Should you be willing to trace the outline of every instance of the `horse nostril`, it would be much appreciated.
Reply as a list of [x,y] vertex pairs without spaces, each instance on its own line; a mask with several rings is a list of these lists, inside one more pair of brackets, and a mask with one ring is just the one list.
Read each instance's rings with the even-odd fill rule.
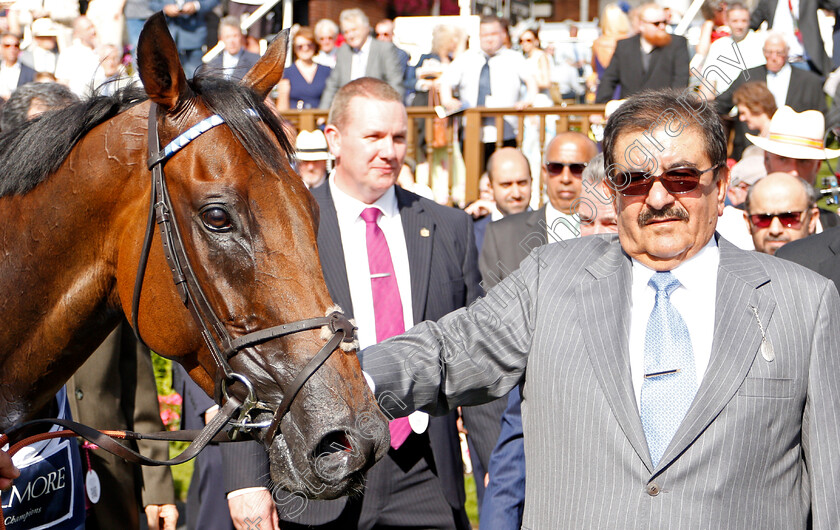
[[340,452],[352,452],[352,445],[345,431],[332,431],[324,436],[314,449],[313,453],[313,457],[317,457]]

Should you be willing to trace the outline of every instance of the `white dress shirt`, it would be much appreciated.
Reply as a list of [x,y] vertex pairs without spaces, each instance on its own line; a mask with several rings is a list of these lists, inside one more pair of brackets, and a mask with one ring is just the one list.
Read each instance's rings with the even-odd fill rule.
[[18,60],[13,66],[6,66],[4,62],[0,62],[0,96],[7,98],[16,90],[21,72],[21,64]]
[[371,206],[352,197],[340,189],[335,180],[333,173],[328,180],[337,215],[355,321],[358,328],[357,334],[361,349],[377,343],[372,290],[366,240],[366,223],[361,217],[362,211],[370,207],[376,207],[383,212],[377,222],[387,241],[397,279],[403,310],[404,323],[406,331],[414,325],[409,264],[406,242],[395,192],[393,186]]
[[241,50],[235,55],[230,55],[226,50],[222,52],[222,65],[223,71],[225,78],[230,79],[233,74],[236,73],[236,69],[243,54],[245,50]]
[[351,68],[351,75],[350,77],[351,81],[365,76],[371,47],[371,37],[368,37],[359,50],[350,48],[352,57]]
[[[670,296],[670,300],[683,318],[689,331],[696,368],[698,389],[710,361],[714,329],[715,307],[718,267],[720,258],[719,249],[713,236],[708,243],[694,256],[671,271],[681,284]],[[655,271],[632,259],[631,320],[629,342],[630,368],[637,406],[640,411],[640,401],[641,389],[644,378],[644,347],[647,324],[655,302],[655,289],[647,284]]]
[[791,67],[787,62],[777,73],[773,73],[767,70],[766,83],[769,90],[773,95],[778,108],[782,108],[785,104],[787,94],[790,83],[791,73]]
[[[511,107],[520,100],[520,95],[526,80],[531,77],[530,69],[523,55],[507,48],[503,48],[489,59],[491,92],[485,100],[485,106],[489,108]],[[471,48],[452,61],[444,71],[441,81],[454,89],[459,88],[460,101],[467,108],[477,107],[480,74],[488,56],[479,49]],[[495,119],[484,119],[482,130],[482,143],[496,142]],[[506,116],[504,120],[503,139],[515,138],[517,122],[515,117]]]
[[547,240],[549,244],[558,241],[572,239],[578,237],[580,233],[579,228],[579,217],[576,215],[570,215],[555,209],[551,203],[547,201],[545,210],[547,230]]

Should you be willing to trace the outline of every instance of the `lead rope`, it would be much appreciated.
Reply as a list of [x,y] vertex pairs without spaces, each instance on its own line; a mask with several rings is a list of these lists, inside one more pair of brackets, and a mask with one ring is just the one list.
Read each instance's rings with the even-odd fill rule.
[[[24,447],[45,440],[79,436],[102,449],[131,463],[150,466],[177,465],[192,459],[210,442],[232,442],[227,432],[221,432],[222,428],[227,424],[240,406],[239,402],[231,396],[215,417],[201,431],[167,431],[151,434],[144,434],[130,431],[112,430],[98,430],[73,421],[53,418],[28,421],[12,428],[9,433],[0,434],[0,448],[10,442],[11,434],[28,427],[38,425],[58,425],[66,428],[65,430],[41,433],[22,439],[11,446],[8,453],[11,457]],[[148,458],[114,440],[132,440],[191,441],[190,445],[178,456],[164,461]],[[0,530],[5,530],[5,517],[0,503]]]

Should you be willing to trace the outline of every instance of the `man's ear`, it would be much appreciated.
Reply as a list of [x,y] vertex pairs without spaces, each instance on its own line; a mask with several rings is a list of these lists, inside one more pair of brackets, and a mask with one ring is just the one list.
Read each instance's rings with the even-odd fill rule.
[[326,126],[324,131],[330,153],[337,159],[340,157],[341,145],[341,134],[339,129],[333,124],[330,124]]
[[820,211],[816,206],[811,209],[811,217],[809,221],[808,231],[808,235],[812,235],[812,234],[816,233],[819,217],[820,219]]
[[717,194],[718,200],[718,215],[722,216],[725,205],[726,194],[729,188],[730,178],[730,171],[728,166],[725,164],[717,170],[718,186]]

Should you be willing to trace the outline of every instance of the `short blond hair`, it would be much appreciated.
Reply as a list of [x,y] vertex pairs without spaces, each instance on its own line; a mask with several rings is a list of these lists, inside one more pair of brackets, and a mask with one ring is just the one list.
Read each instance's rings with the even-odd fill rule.
[[380,101],[394,101],[402,104],[402,99],[400,95],[393,87],[381,80],[370,77],[363,77],[350,82],[338,90],[331,104],[327,123],[341,129],[346,124],[351,100],[356,97],[363,97]]

